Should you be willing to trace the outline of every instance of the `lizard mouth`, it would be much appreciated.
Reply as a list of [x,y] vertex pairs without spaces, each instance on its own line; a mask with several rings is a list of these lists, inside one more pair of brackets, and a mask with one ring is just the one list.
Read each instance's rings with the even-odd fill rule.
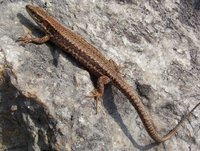
[[43,19],[44,21],[43,17],[44,19],[43,15],[46,14],[44,10],[36,6],[32,5],[26,5],[26,10],[30,16],[31,16],[34,21],[42,27],[43,27],[41,22],[42,22]]
[[36,11],[37,7],[32,5],[26,5],[26,10],[31,17],[37,22],[38,22],[38,20],[36,16]]
[[36,13],[35,12],[34,10],[38,7],[31,5],[26,5],[26,10],[31,16]]

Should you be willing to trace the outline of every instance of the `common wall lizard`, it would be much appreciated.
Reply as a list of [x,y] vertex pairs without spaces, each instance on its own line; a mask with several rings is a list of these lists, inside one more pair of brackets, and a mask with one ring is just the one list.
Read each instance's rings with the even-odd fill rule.
[[175,127],[164,136],[160,136],[154,125],[154,123],[150,115],[147,111],[140,98],[138,95],[129,84],[125,82],[122,77],[118,71],[117,66],[113,61],[105,58],[100,51],[99,51],[85,40],[81,37],[62,25],[52,17],[44,10],[38,6],[30,5],[26,5],[26,9],[29,14],[42,29],[46,35],[40,38],[24,36],[18,39],[24,44],[33,42],[34,43],[44,43],[50,40],[51,41],[61,48],[66,52],[72,56],[83,65],[92,73],[98,77],[97,87],[92,94],[95,99],[98,100],[102,97],[104,90],[104,85],[110,83],[116,87],[127,97],[130,102],[134,107],[139,115],[143,123],[146,130],[151,137],[155,141],[159,143],[163,142],[173,136],[177,131],[180,126],[183,122],[200,104],[200,102],[178,123]]

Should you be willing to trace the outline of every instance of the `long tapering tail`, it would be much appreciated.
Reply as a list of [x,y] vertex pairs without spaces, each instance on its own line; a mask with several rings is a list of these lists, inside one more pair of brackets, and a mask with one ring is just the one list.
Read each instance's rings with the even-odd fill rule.
[[200,101],[196,106],[195,104],[195,108],[194,106],[191,111],[184,116],[186,117],[183,117],[177,125],[170,131],[165,135],[162,137],[160,139],[159,143],[162,142],[163,142],[170,138],[174,135],[175,135],[175,134],[180,127],[184,122],[187,118],[188,119],[191,114],[200,104]]
[[155,125],[153,121],[151,116],[148,113],[146,109],[138,95],[132,88],[132,87],[127,84],[124,80],[118,77],[118,78],[113,79],[116,87],[128,98],[130,102],[134,107],[139,115],[143,123],[146,130],[152,139],[154,139],[154,141],[160,143],[165,141],[173,136],[177,131],[183,123],[191,114],[200,104],[200,102],[196,105],[195,106],[180,122],[170,131],[165,135],[164,136],[160,136],[154,125]]

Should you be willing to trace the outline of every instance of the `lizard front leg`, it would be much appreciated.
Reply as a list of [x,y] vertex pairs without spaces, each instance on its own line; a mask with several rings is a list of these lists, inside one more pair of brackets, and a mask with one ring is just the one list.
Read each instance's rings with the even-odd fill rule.
[[94,98],[96,101],[96,113],[98,113],[98,103],[102,98],[104,91],[104,85],[108,84],[111,80],[110,79],[110,78],[106,76],[102,76],[98,78],[97,84],[97,88],[92,91],[90,96],[88,97],[94,97]]
[[48,35],[46,35],[42,37],[33,37],[32,35],[28,36],[29,35],[24,35],[26,36],[19,37],[17,41],[21,42],[22,45],[24,45],[28,43],[32,43],[41,44],[46,42],[50,40],[50,36]]

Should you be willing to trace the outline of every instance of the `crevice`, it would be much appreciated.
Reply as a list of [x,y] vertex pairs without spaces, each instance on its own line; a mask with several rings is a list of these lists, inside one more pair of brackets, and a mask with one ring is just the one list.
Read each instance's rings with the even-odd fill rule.
[[28,92],[22,92],[11,83],[9,75],[4,73],[11,70],[7,67],[6,70],[1,70],[2,72],[0,79],[1,83],[0,88],[0,134],[1,146],[0,150],[13,150],[18,151],[18,150],[22,151],[33,150],[50,150],[52,151],[57,150],[55,146],[56,142],[56,138],[59,132],[56,128],[57,121],[53,117],[49,112],[48,109],[36,95]]

